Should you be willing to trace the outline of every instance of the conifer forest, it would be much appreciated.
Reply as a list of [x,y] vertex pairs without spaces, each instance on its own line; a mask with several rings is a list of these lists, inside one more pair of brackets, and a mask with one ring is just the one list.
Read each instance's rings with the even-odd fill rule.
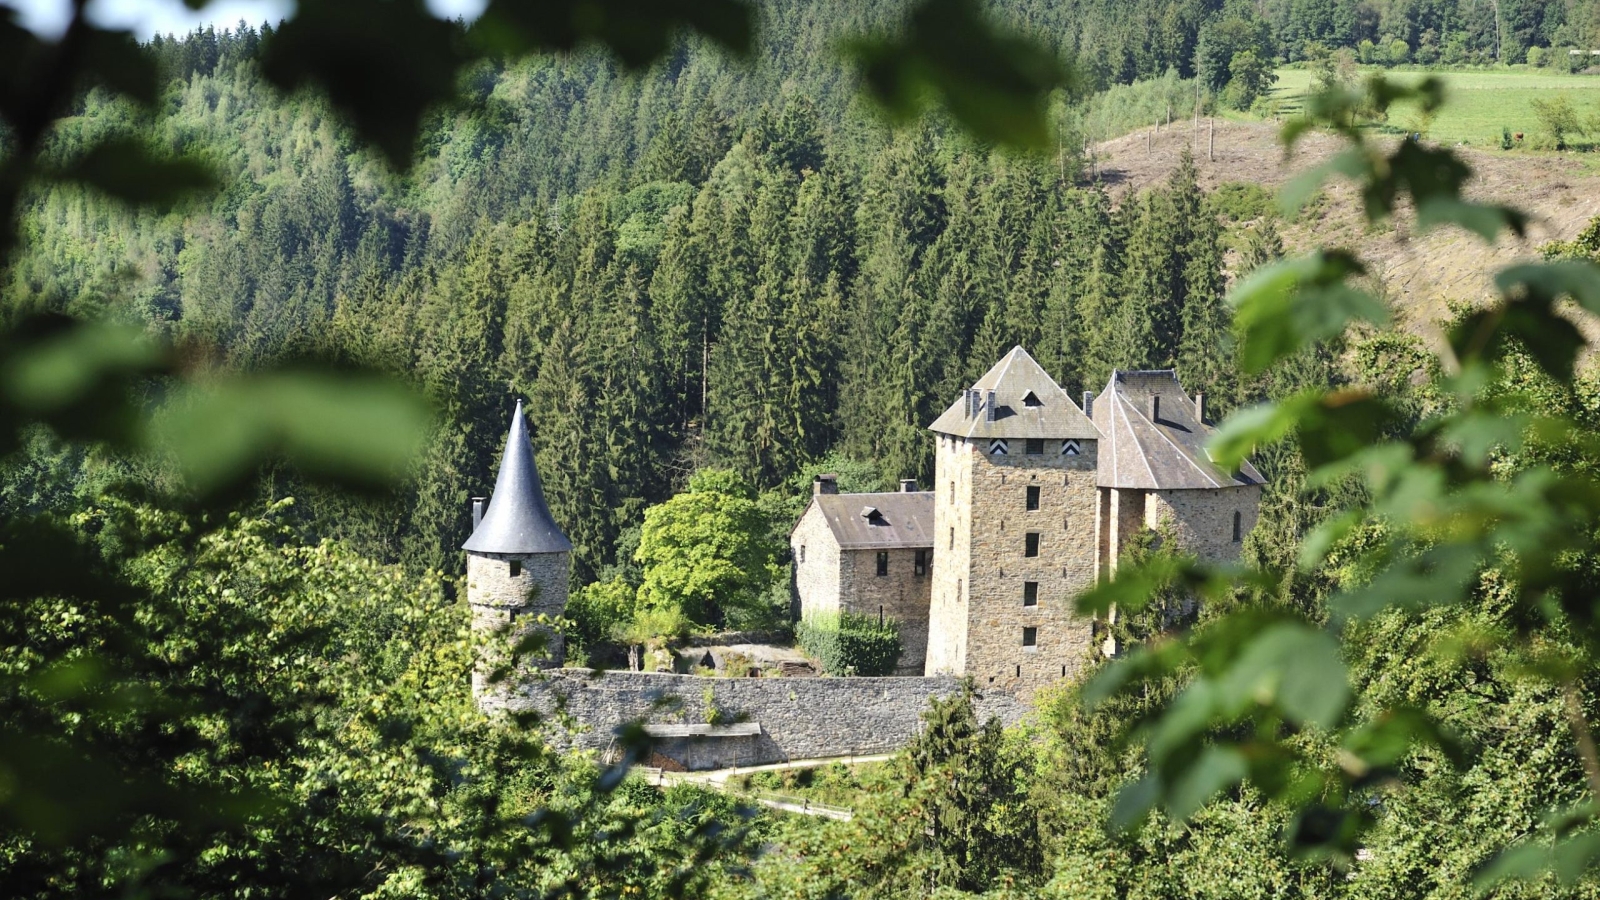
[[[1371,227],[1456,228],[1492,245],[1527,233],[1523,212],[1476,198],[1461,154],[1378,127],[1390,103],[1449,104],[1437,81],[1387,82],[1380,66],[1528,67],[1600,47],[1596,0],[706,0],[492,0],[476,22],[443,22],[408,0],[302,0],[291,19],[137,39],[95,27],[79,2],[62,36],[33,36],[0,4],[0,897],[277,897],[1328,898],[1600,898],[1600,526],[1600,384],[1589,349],[1600,308],[1600,221],[1497,272],[1492,295],[1459,298],[1430,334],[1401,329],[1375,271],[1346,246],[1286,246],[1280,231],[1332,178],[1356,185],[1355,214]],[[460,591],[473,498],[492,489],[513,406],[522,398],[549,509],[573,543],[568,659],[621,669],[695,630],[792,632],[788,534],[824,471],[850,492],[932,482],[935,417],[1018,344],[1074,397],[1102,389],[1114,369],[1175,369],[1220,426],[1212,458],[1265,475],[1260,521],[1233,567],[1202,563],[1148,534],[1077,608],[1108,623],[1126,651],[1038,700],[1036,715],[1009,729],[977,716],[970,691],[930,705],[921,737],[889,761],[751,777],[745,793],[653,784],[627,770],[649,747],[644,733],[620,735],[621,762],[561,752],[546,738],[560,721],[485,716],[470,693],[476,646]],[[1137,190],[1104,175],[1094,145],[1140,129],[1250,112],[1283,65],[1320,73],[1282,139],[1331,134],[1342,152],[1281,192],[1242,180],[1204,186],[1193,156]],[[849,822],[781,812],[745,801],[763,790],[853,809]],[[681,548],[717,547],[715,574]]]

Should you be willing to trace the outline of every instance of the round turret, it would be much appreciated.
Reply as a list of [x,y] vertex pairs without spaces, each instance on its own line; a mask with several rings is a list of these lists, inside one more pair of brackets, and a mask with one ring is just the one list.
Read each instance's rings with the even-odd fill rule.
[[[540,615],[553,619],[564,614],[568,596],[572,544],[555,523],[546,504],[519,400],[513,416],[493,493],[485,510],[482,498],[473,499],[474,531],[462,547],[468,554],[466,591],[474,630],[486,634],[506,633],[514,640],[536,632],[544,638],[544,650],[526,664],[540,668],[558,667],[564,662],[564,640],[560,631],[538,623]],[[474,692],[481,695],[486,687],[487,672],[482,666],[474,675]]]

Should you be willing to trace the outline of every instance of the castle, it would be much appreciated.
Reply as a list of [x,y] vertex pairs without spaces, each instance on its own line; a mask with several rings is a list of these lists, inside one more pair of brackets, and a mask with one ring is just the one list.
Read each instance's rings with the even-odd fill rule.
[[[663,762],[693,768],[891,750],[916,733],[927,698],[957,690],[961,677],[973,678],[990,713],[1015,721],[1036,689],[1075,675],[1096,649],[1115,652],[1101,624],[1076,614],[1075,595],[1112,574],[1131,540],[1144,529],[1163,529],[1181,548],[1213,561],[1233,560],[1257,519],[1263,478],[1249,462],[1230,472],[1212,462],[1203,447],[1211,434],[1201,395],[1187,396],[1173,370],[1115,371],[1099,396],[1086,391],[1081,407],[1019,346],[958,397],[930,426],[937,440],[933,490],[902,480],[899,492],[840,494],[834,476],[818,476],[811,501],[791,533],[796,607],[801,616],[840,611],[897,620],[903,650],[892,677],[732,679],[649,673],[551,672],[491,687],[481,671],[474,674],[474,692],[484,709],[565,710],[590,728],[576,743],[601,749],[615,727],[642,718],[653,735],[668,739]],[[566,610],[571,547],[546,505],[519,401],[490,503],[474,497],[465,589],[475,631],[541,632],[546,642],[534,668],[559,671],[565,656],[560,632],[538,621]],[[703,723],[685,723],[687,700],[700,692],[721,711]],[[714,723],[730,714],[745,720],[731,726]]]
[[1097,624],[1075,614],[1073,597],[1112,572],[1136,531],[1166,527],[1183,548],[1214,561],[1233,560],[1258,514],[1262,477],[1249,463],[1230,473],[1211,462],[1203,447],[1212,430],[1204,421],[1204,396],[1188,397],[1172,370],[1114,372],[1100,396],[1086,392],[1081,409],[1026,351],[1018,346],[961,395],[930,427],[937,441],[933,491],[920,492],[904,481],[901,493],[840,494],[829,475],[816,480],[813,499],[790,536],[800,615],[836,610],[899,620],[903,646],[898,673],[970,674],[981,684],[1024,694],[1077,672],[1096,640]]

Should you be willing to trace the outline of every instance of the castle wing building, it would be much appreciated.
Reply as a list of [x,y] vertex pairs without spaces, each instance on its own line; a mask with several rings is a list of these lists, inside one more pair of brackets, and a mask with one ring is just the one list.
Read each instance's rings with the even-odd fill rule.
[[800,617],[843,612],[895,620],[899,625],[902,649],[895,673],[922,675],[926,656],[933,544],[934,493],[916,490],[914,481],[902,481],[900,492],[838,493],[835,475],[821,475],[814,482],[812,499],[789,537],[794,563],[794,593]]
[[1236,471],[1226,471],[1211,460],[1204,447],[1215,430],[1205,422],[1204,395],[1187,396],[1174,370],[1114,371],[1103,393],[1087,400],[1093,420],[1105,437],[1099,468],[1101,542],[1100,569],[1109,575],[1132,536],[1141,528],[1169,532],[1184,549],[1218,562],[1237,559],[1243,538],[1256,524],[1263,477],[1248,460]]

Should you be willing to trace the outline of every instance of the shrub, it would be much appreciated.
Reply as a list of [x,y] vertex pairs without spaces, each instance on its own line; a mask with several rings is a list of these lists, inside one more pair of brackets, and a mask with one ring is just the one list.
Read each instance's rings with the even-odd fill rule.
[[796,626],[796,635],[801,646],[820,661],[824,671],[831,675],[854,675],[867,676],[892,674],[902,648],[898,625],[894,620],[886,620],[880,624],[876,618],[848,613],[832,614],[811,615]]

